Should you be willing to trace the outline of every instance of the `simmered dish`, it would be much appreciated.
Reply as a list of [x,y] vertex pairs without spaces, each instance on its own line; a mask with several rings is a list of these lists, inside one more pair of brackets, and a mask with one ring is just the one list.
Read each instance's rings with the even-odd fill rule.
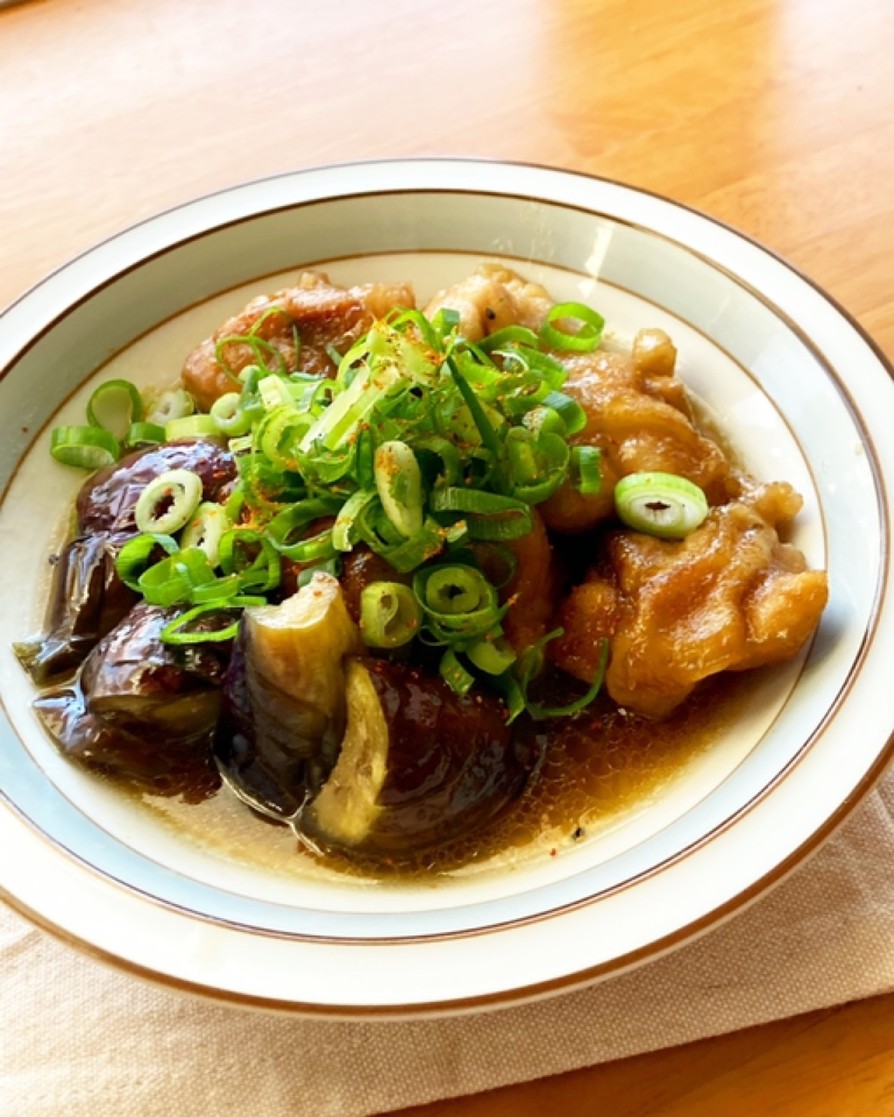
[[85,426],[56,428],[50,449],[60,462],[90,470],[76,500],[74,533],[58,557],[45,633],[16,650],[38,686],[37,713],[59,748],[71,758],[147,791],[197,801],[226,789],[263,819],[289,825],[304,849],[376,866],[408,863],[428,850],[470,849],[532,793],[560,750],[597,750],[622,724],[643,738],[697,704],[720,677],[794,658],[814,632],[826,603],[827,581],[785,537],[802,499],[785,480],[757,483],[698,422],[676,367],[676,349],[664,331],[643,328],[628,347],[606,343],[600,314],[582,303],[556,303],[544,288],[497,264],[486,264],[418,309],[409,285],[334,286],[320,273],[304,273],[294,287],[255,299],[186,357],[179,383],[148,401],[128,381],[107,381],[91,397]]

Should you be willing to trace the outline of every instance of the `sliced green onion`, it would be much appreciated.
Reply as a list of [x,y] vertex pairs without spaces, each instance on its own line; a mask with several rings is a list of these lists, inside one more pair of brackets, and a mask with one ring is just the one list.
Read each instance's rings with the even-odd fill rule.
[[566,479],[571,450],[562,436],[551,431],[542,431],[536,437],[524,427],[509,430],[506,441],[506,448],[513,495],[529,504],[537,504],[547,499]]
[[183,530],[180,538],[181,546],[185,548],[194,546],[204,551],[212,567],[219,565],[219,552],[221,539],[233,526],[223,506],[213,502],[203,502],[198,505]]
[[337,552],[332,541],[332,533],[330,528],[326,528],[293,544],[287,548],[281,550],[282,555],[294,562],[303,563],[316,563],[320,561],[326,561],[336,558]]
[[510,725],[522,714],[526,711],[526,701],[523,689],[511,671],[506,671],[490,679],[490,685],[502,698],[507,708],[508,716],[505,724]]
[[237,392],[228,392],[214,401],[210,410],[210,415],[214,420],[219,431],[231,438],[247,434],[251,427],[251,415],[242,407],[242,395]]
[[165,424],[165,441],[174,441],[185,439],[212,437],[219,434],[219,428],[215,419],[209,414],[196,414],[170,420]]
[[476,678],[461,664],[453,648],[448,648],[442,656],[439,667],[440,674],[444,680],[457,695],[464,696],[474,684]]
[[425,614],[427,628],[437,641],[448,643],[482,637],[493,631],[505,609],[499,606],[496,590],[480,571],[473,567],[460,564],[446,564],[442,566],[428,567],[418,571],[413,580],[413,591]]
[[139,592],[139,579],[148,567],[150,559],[158,547],[170,556],[178,550],[178,545],[172,536],[155,533],[138,535],[128,540],[118,553],[115,563],[117,573],[122,582],[135,592]]
[[217,581],[204,552],[197,548],[189,548],[172,554],[146,569],[138,580],[139,591],[148,603],[164,607],[180,604],[192,603],[193,590]]
[[396,543],[389,546],[378,546],[373,548],[386,559],[395,570],[402,573],[409,573],[425,562],[433,558],[443,550],[446,540],[447,531],[431,517],[426,517],[420,532],[401,543]]
[[435,314],[431,321],[431,327],[435,334],[442,340],[459,327],[461,319],[459,312],[452,308],[443,305]]
[[482,573],[473,567],[457,564],[452,564],[433,568],[425,573],[419,584],[424,586],[424,600],[426,608],[436,614],[461,614],[470,612],[479,608],[492,597],[492,588]]
[[500,449],[500,441],[488,416],[467,380],[455,363],[451,360],[449,367],[452,377],[466,404],[485,447],[493,454],[495,459],[499,457]]
[[360,626],[362,638],[368,646],[390,649],[404,645],[416,636],[421,625],[422,611],[412,589],[407,585],[397,582],[375,581],[366,586],[361,593],[360,610]]
[[560,414],[553,408],[541,404],[527,411],[523,417],[522,421],[524,428],[529,430],[536,435],[543,433],[554,433],[564,437],[568,433],[565,424]]
[[219,546],[219,563],[225,575],[239,574],[244,588],[263,593],[275,589],[281,581],[281,558],[274,546],[261,532],[248,528],[235,528],[221,538]]
[[[610,643],[608,639],[602,638],[600,646],[600,656],[596,672],[586,692],[577,699],[563,706],[547,706],[526,699],[526,707],[529,714],[536,720],[573,716],[580,712],[592,703],[602,688],[609,657]],[[561,629],[556,631],[561,634]]]
[[375,489],[364,489],[352,494],[339,511],[332,529],[332,544],[337,551],[346,552],[352,549],[357,539],[357,533],[355,529],[356,522],[368,505],[377,499],[377,493]]
[[[260,333],[263,324],[273,316],[282,316],[292,323],[294,335],[294,323],[290,314],[281,306],[271,305],[262,312],[245,334],[229,335],[218,339],[215,348],[215,359],[227,376],[236,381],[240,375],[229,363],[224,352],[226,347],[232,345],[243,346],[249,348],[254,359],[252,367],[256,367],[260,372],[288,372],[287,361],[280,349]],[[273,358],[273,366],[268,364],[267,357]],[[297,355],[297,335],[296,337],[296,357]]]
[[86,426],[64,426],[55,428],[51,434],[50,453],[55,460],[63,464],[90,470],[94,470],[110,464],[117,460],[120,454],[120,448],[118,442],[110,432],[100,427]]
[[119,441],[124,439],[132,423],[138,422],[142,419],[143,406],[139,390],[130,381],[123,379],[113,379],[103,383],[93,392],[87,405],[87,419],[92,426],[101,427],[114,435]]
[[405,442],[394,440],[380,444],[375,453],[374,464],[376,486],[385,514],[403,536],[410,538],[421,530],[423,522],[423,491],[420,467],[413,451]]
[[558,390],[553,390],[543,397],[540,402],[542,406],[552,409],[561,417],[564,427],[564,433],[569,436],[579,433],[585,428],[587,421],[586,413],[580,403],[572,397]]
[[[375,376],[369,369],[360,370],[348,387],[338,395],[303,437],[300,448],[304,452],[310,451],[318,440],[325,449],[336,450],[357,433],[359,426],[365,421],[376,404],[400,378],[400,371],[390,364],[376,370]],[[349,352],[344,361],[351,357]]]
[[[308,561],[315,558],[334,557],[335,551],[331,544],[331,529],[327,528],[324,533],[316,534],[309,540],[305,535],[306,529],[316,521],[332,516],[337,512],[338,504],[329,499],[309,498],[291,505],[275,516],[267,526],[267,538],[283,557],[297,561]],[[317,543],[322,535],[330,542],[325,554],[318,550]],[[313,541],[315,546],[307,547]]]
[[184,388],[167,390],[163,393],[147,417],[147,421],[157,425],[164,426],[170,421],[192,415],[195,410],[195,400]]
[[129,448],[161,444],[165,439],[165,428],[157,424],[142,421],[131,424],[124,439],[125,445]]
[[435,477],[448,486],[461,481],[463,463],[462,456],[457,448],[449,439],[436,435],[430,435],[415,439],[414,451],[418,454],[431,454],[440,460],[440,468]]
[[532,330],[521,325],[513,324],[502,328],[493,332],[478,343],[480,349],[487,353],[491,353],[510,344],[519,344],[536,350],[538,343],[538,335]]
[[292,405],[292,399],[285,382],[279,375],[269,374],[258,381],[257,390],[263,406],[266,411],[270,411],[281,405]]
[[615,505],[619,518],[630,528],[664,539],[681,539],[697,528],[708,516],[709,506],[705,493],[699,486],[679,475],[660,472],[640,472],[627,475],[618,482],[614,491]]
[[242,368],[236,376],[236,380],[243,385],[243,389],[252,392],[257,391],[258,383],[265,373],[258,364],[249,363]]
[[592,446],[575,446],[571,452],[571,463],[574,476],[574,487],[584,495],[591,495],[600,492],[602,485],[602,479],[601,464],[602,454],[599,448]]
[[139,496],[135,508],[135,521],[138,529],[144,533],[169,534],[182,528],[189,520],[201,501],[203,488],[201,477],[185,468],[167,471],[150,481]]
[[[247,607],[266,605],[266,599],[259,596],[242,596],[232,598],[223,605],[212,603],[198,605],[175,618],[164,626],[160,634],[161,642],[170,645],[187,645],[211,642],[224,642],[235,638],[238,633],[239,617],[230,620],[231,611]],[[193,628],[197,621],[214,616],[227,617],[228,623],[222,627],[212,628]]]
[[501,675],[505,671],[516,661],[517,657],[512,647],[504,637],[480,640],[469,647],[466,653],[471,662],[478,668],[488,674],[495,676]]
[[[577,352],[591,352],[599,346],[605,324],[604,318],[591,308],[580,302],[571,301],[555,305],[550,309],[540,330],[541,341],[550,348]],[[578,323],[576,328],[566,329],[559,326],[560,322]]]
[[445,486],[433,490],[430,501],[433,511],[465,513],[468,523],[470,537],[475,539],[502,541],[520,538],[529,533],[533,525],[532,512],[525,502],[514,498],[473,489]]

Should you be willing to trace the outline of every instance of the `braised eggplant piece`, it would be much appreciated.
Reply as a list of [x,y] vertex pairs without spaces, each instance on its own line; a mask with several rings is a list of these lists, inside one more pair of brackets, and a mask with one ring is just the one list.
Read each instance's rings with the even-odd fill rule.
[[77,529],[79,534],[96,532],[135,533],[134,510],[141,493],[148,483],[168,470],[185,469],[197,474],[203,482],[203,501],[219,501],[236,478],[236,469],[232,454],[219,443],[212,440],[191,440],[170,443],[146,450],[137,451],[98,471],[81,488],[76,501]]
[[194,440],[138,451],[95,473],[83,485],[77,497],[77,537],[65,546],[55,566],[50,597],[51,601],[44,634],[16,646],[17,657],[39,686],[74,672],[98,641],[108,634],[139,598],[123,585],[115,570],[115,559],[123,544],[137,532],[133,510],[145,485],[169,469],[186,468],[199,475],[203,483],[203,500],[216,501],[224,498],[237,473],[232,455],[214,441]]
[[318,786],[334,763],[345,727],[345,657],[363,650],[359,632],[348,614],[339,582],[328,574],[316,573],[308,583],[281,604],[245,610],[225,683],[223,706],[214,747],[218,764],[231,787],[245,802],[261,812],[284,820],[295,815],[314,786]]
[[340,848],[366,855],[406,856],[443,844],[486,825],[521,794],[541,755],[533,735],[516,734],[507,723],[507,709],[498,698],[485,694],[458,696],[442,679],[402,663],[364,657],[350,659],[346,671],[347,723],[338,761],[321,790],[311,799],[296,821],[297,829],[319,846]]
[[124,539],[102,532],[77,538],[66,545],[58,559],[54,571],[45,634],[34,640],[17,644],[15,648],[18,658],[38,685],[74,672],[97,642],[118,624],[140,598],[122,583],[116,572],[115,559]]
[[136,605],[120,623],[92,649],[73,684],[46,692],[35,701],[36,712],[62,752],[88,765],[122,776],[144,789],[191,799],[203,798],[220,784],[211,760],[211,744],[219,713],[221,690],[229,653],[221,644],[172,646],[161,643],[161,630],[177,613],[143,603]]

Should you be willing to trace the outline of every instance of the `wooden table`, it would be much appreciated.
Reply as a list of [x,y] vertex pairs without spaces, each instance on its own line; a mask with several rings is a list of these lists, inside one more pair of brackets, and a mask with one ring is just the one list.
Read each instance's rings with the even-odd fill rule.
[[[894,355],[894,11],[889,0],[730,0],[393,0],[384,5],[359,0],[36,0],[0,7],[0,304],[94,241],[186,198],[240,181],[309,165],[397,155],[475,155],[558,165],[626,181],[693,205],[757,237],[811,275],[854,314],[890,356]],[[891,996],[472,1098],[436,1104],[414,1112],[425,1115],[578,1113],[719,1115],[750,1114],[814,1117],[894,1113],[894,1001]]]

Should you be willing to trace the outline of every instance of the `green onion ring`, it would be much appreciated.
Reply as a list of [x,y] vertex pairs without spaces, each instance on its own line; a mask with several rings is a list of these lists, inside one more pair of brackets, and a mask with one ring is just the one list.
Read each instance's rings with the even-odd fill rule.
[[251,427],[251,417],[242,404],[242,394],[237,392],[228,392],[214,401],[210,410],[210,415],[214,420],[219,431],[229,437],[237,437],[248,433]]
[[591,495],[599,493],[602,487],[602,476],[601,467],[602,453],[600,449],[594,446],[574,446],[571,452],[571,465],[575,477],[574,486],[578,491],[585,495]]
[[627,475],[616,484],[614,492],[616,510],[620,519],[630,528],[664,539],[681,539],[699,527],[708,515],[709,507],[705,493],[699,486],[679,475],[660,472],[640,472]]
[[202,502],[196,508],[183,530],[180,539],[182,548],[195,546],[204,551],[212,567],[219,565],[219,552],[221,537],[234,526],[222,505],[212,502]]
[[134,384],[125,379],[114,379],[102,383],[92,394],[86,408],[87,420],[90,425],[108,430],[119,441],[124,439],[131,425],[142,420],[143,406],[139,391]]
[[186,469],[175,469],[164,472],[147,484],[138,498],[134,512],[136,526],[143,533],[169,534],[182,528],[189,520],[201,501],[203,489],[202,480],[196,473]]
[[366,586],[361,593],[360,610],[360,628],[362,637],[367,646],[391,649],[404,645],[414,638],[418,632],[422,621],[422,611],[412,589],[403,583],[384,581],[375,581]]
[[151,412],[147,417],[147,421],[164,427],[169,421],[191,415],[195,410],[195,402],[193,398],[186,390],[181,388],[168,390],[163,393]]
[[[554,305],[547,314],[540,331],[540,339],[546,346],[554,349],[578,352],[591,352],[599,346],[605,324],[604,318],[591,308],[580,302],[570,301]],[[556,323],[565,320],[579,322],[579,328],[573,332],[559,328]]]
[[423,522],[423,488],[420,467],[413,450],[404,442],[392,439],[379,445],[375,451],[374,466],[376,486],[383,509],[391,522],[404,537],[411,538],[421,530]]
[[62,426],[54,429],[51,434],[50,449],[51,456],[59,463],[75,467],[93,470],[109,465],[117,460],[120,454],[120,445],[111,433],[103,428],[90,426]]

